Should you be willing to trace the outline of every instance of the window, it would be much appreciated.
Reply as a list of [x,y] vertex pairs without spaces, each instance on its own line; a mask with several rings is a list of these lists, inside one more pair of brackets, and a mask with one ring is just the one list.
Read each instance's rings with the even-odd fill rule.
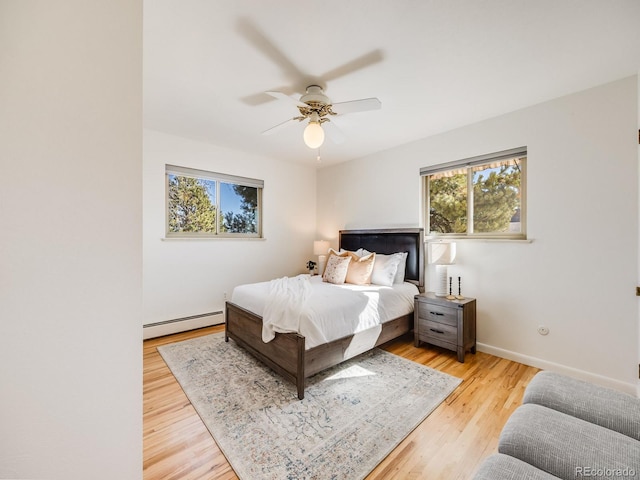
[[170,165],[166,165],[167,237],[261,237],[262,198],[263,181]]
[[526,147],[515,149],[424,168],[420,172],[424,178],[425,206],[424,218],[427,231],[434,234],[460,238],[501,238],[522,239],[526,238],[525,221]]

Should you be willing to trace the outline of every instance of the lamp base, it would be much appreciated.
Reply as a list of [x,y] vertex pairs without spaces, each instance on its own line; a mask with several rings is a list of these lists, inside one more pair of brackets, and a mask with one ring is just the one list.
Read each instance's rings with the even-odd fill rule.
[[449,293],[447,289],[447,265],[440,265],[435,265],[436,279],[435,285],[434,292],[437,297],[446,297]]
[[327,256],[325,255],[319,255],[318,258],[318,273],[321,277],[324,273],[324,271],[326,264]]

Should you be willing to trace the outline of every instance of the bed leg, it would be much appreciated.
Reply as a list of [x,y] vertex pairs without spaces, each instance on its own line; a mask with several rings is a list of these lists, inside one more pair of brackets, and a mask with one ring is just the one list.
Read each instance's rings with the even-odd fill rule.
[[[225,336],[224,338],[226,343],[230,342],[229,341],[228,331],[229,315],[229,310],[227,304],[227,302],[225,302]],[[226,298],[226,293],[225,296]]]
[[305,356],[306,355],[305,344],[306,339],[299,335],[297,342],[297,368],[296,383],[298,395],[299,400],[303,400],[304,396],[305,382],[306,378],[305,371],[305,365],[306,361]]

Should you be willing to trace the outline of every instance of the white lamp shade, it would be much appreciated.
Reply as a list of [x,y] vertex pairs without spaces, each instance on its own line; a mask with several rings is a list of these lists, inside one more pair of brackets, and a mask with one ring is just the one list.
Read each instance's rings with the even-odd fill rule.
[[456,250],[456,244],[453,242],[430,242],[428,245],[428,261],[430,264],[443,265],[455,264]]
[[325,135],[323,130],[320,124],[316,122],[310,122],[305,128],[303,135],[304,142],[309,148],[316,149],[320,147],[323,144]]
[[313,250],[314,255],[326,255],[328,252],[329,246],[329,242],[325,240],[317,240],[319,241],[314,241],[314,245]]

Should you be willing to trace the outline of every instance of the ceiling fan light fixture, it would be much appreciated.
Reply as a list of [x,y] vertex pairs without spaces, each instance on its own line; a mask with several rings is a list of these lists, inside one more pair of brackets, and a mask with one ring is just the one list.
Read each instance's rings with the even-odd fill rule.
[[325,95],[322,87],[318,85],[309,85],[306,89],[306,93],[297,100],[281,92],[273,91],[265,92],[275,98],[285,100],[295,105],[299,114],[292,118],[262,132],[264,134],[271,134],[283,126],[298,122],[308,121],[303,134],[303,139],[308,148],[317,149],[324,144],[325,134],[322,124],[326,123],[329,137],[333,142],[338,144],[344,142],[344,136],[329,117],[339,115],[381,109],[381,102],[375,97],[333,104],[329,98]]
[[325,136],[324,131],[321,126],[319,122],[310,121],[308,125],[304,128],[303,138],[305,143],[309,148],[313,149],[317,149],[323,144]]

